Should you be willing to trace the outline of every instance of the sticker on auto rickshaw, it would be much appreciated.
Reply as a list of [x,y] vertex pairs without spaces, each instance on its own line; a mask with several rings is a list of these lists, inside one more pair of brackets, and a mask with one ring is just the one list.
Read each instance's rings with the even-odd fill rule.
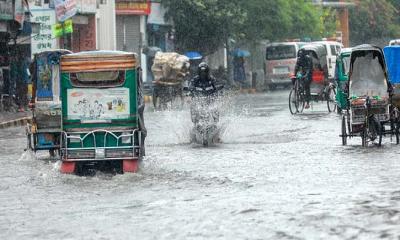
[[121,119],[128,118],[130,113],[129,88],[96,89],[78,89],[68,89],[68,119],[72,120],[76,119],[87,120],[98,120]]

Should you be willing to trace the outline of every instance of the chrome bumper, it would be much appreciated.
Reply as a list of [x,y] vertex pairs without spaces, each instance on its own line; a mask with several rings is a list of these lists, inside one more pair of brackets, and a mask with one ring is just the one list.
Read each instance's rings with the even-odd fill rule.
[[[89,132],[62,132],[61,143],[61,152],[63,161],[97,161],[120,160],[130,160],[139,159],[141,148],[142,137],[141,132],[137,129],[133,130],[127,131],[117,131],[113,132],[108,130],[96,130]],[[114,138],[116,141],[116,146],[106,146],[106,140],[110,137]],[[104,134],[103,138],[103,146],[97,146],[97,139],[99,136],[95,134]],[[76,143],[80,143],[80,147],[68,147],[68,143],[72,141]],[[84,140],[91,141],[93,147],[84,147]],[[137,141],[135,145],[135,138],[137,134]],[[121,146],[122,142],[123,142],[128,142]],[[118,137],[116,133],[121,133]]]

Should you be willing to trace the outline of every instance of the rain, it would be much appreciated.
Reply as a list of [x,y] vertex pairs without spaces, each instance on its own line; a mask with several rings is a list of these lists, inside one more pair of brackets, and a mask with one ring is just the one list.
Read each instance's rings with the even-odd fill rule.
[[[400,153],[400,72],[397,63],[400,57],[399,1],[299,1],[229,0],[97,1],[3,1],[0,8],[0,48],[0,239],[400,239],[400,163],[397,158]],[[22,28],[28,25],[32,28],[26,34]],[[55,32],[54,26],[63,30]]]

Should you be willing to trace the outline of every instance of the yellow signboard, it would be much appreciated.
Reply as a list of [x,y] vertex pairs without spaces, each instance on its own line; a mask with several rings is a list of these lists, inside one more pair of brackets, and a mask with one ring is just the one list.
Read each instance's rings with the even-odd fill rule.
[[61,37],[65,34],[68,34],[73,32],[73,26],[72,19],[68,19],[70,20],[67,20],[63,23],[58,23],[54,25],[53,26],[53,33],[54,37]]

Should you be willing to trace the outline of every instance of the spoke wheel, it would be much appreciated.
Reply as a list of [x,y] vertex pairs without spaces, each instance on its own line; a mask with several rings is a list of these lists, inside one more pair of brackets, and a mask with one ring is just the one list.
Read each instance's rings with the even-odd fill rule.
[[295,89],[292,89],[289,94],[289,109],[292,115],[296,114],[297,112],[298,114],[298,104],[295,92]]
[[362,147],[367,147],[368,145],[368,132],[367,128],[364,128],[361,134],[362,142]]
[[399,137],[400,133],[400,124],[398,121],[395,125],[395,132],[396,140],[396,144],[399,144],[400,140],[400,135]]
[[347,138],[346,123],[346,119],[344,115],[342,118],[342,129],[341,127],[342,133],[342,144],[343,146],[347,145]]
[[298,112],[301,113],[302,113],[305,107],[305,97],[304,90],[299,81],[297,81],[296,90],[296,96],[298,103]]
[[337,105],[335,101],[336,96],[336,92],[334,88],[332,87],[330,87],[328,91],[327,97],[326,101],[327,99],[327,103],[328,111],[331,112],[335,112],[337,107]]

